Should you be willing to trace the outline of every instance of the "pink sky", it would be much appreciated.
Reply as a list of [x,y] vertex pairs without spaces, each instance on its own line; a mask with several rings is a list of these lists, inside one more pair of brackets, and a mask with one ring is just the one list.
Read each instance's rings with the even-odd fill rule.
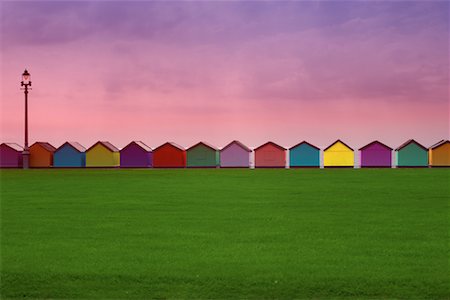
[[203,140],[222,147],[234,138],[250,146],[257,146],[269,140],[289,147],[304,139],[323,148],[339,137],[356,149],[377,138],[394,148],[411,137],[427,146],[449,136],[449,3],[388,2],[317,2],[131,2],[79,2],[1,2],[1,141],[23,143],[23,93],[20,89],[20,75],[26,67],[32,75],[33,89],[30,93],[30,142],[47,141],[57,146],[68,140],[77,141],[87,147],[99,140],[108,140],[120,148],[134,140],[141,140],[154,148],[166,141],[174,141],[186,147]]

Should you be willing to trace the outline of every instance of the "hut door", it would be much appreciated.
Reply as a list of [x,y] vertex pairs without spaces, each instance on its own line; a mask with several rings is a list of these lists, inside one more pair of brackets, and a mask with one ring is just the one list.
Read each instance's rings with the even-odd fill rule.
[[200,161],[205,161],[206,159],[206,150],[202,149],[201,151],[200,149],[199,155],[198,157]]
[[276,157],[275,151],[271,150],[270,149],[267,153],[267,161],[269,162],[273,162],[275,161],[275,157]]

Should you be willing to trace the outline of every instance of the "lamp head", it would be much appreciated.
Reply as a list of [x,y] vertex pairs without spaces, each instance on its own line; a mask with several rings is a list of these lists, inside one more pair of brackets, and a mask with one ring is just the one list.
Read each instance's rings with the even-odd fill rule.
[[31,76],[29,72],[25,69],[25,70],[22,75],[22,83],[25,84],[29,84],[30,82]]

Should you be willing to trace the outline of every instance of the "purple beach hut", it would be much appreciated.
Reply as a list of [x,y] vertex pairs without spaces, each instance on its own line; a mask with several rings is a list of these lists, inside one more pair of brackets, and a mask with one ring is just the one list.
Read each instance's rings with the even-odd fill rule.
[[393,149],[386,145],[376,140],[370,143],[359,149],[360,153],[360,162],[361,168],[388,168],[392,167],[392,153]]
[[120,168],[151,168],[153,164],[152,149],[144,143],[140,141],[133,141],[123,148],[120,152]]
[[230,143],[220,150],[220,166],[223,168],[250,168],[250,155],[252,150],[240,142],[235,140]]
[[3,168],[18,168],[22,167],[22,156],[23,148],[19,145],[15,143],[2,143],[0,146],[0,167]]

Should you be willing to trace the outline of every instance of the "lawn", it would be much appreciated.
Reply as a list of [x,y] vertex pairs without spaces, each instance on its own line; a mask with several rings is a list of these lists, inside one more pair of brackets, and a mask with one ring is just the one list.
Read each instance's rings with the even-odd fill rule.
[[1,170],[1,298],[287,298],[361,298],[446,299],[450,298],[449,275],[449,169],[411,169],[249,170],[200,169],[178,170],[97,170]]

